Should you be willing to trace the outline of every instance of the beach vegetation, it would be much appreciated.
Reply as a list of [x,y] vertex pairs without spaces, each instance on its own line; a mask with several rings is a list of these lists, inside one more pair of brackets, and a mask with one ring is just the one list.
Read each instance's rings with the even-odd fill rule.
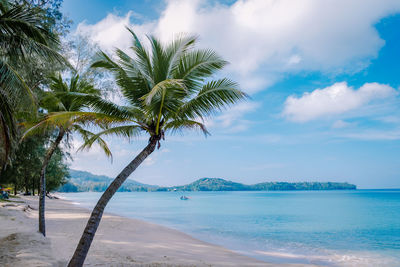
[[[45,136],[33,136],[23,140],[16,149],[15,153],[13,153],[12,164],[11,164],[1,172],[2,182],[4,184],[10,185],[13,189],[14,193],[20,192],[33,195],[40,191],[39,182],[39,171],[42,165],[43,158],[49,138]],[[46,182],[47,193],[58,188],[68,181],[65,179],[69,177],[68,167],[64,161],[65,153],[61,149],[57,148],[51,161],[50,159]]]
[[0,165],[3,169],[9,161],[10,156],[17,145],[19,137],[17,127],[18,122],[36,115],[37,111],[36,91],[38,90],[46,74],[53,69],[49,66],[55,66],[65,65],[65,60],[59,53],[60,46],[59,35],[54,26],[56,25],[59,18],[51,17],[56,14],[49,11],[58,9],[55,7],[46,6],[50,3],[42,4],[47,7],[44,9],[35,1],[10,1],[2,0],[0,3],[0,32],[1,36],[0,45]]

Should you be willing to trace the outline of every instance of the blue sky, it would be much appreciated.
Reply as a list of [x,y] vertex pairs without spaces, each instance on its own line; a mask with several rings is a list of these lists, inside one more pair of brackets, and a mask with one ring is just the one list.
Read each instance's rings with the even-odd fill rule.
[[[176,33],[187,32],[200,35],[199,47],[213,48],[231,63],[221,74],[239,82],[242,88],[251,95],[251,99],[224,112],[206,122],[212,136],[205,138],[200,134],[187,133],[168,137],[159,149],[130,178],[149,184],[172,185],[187,183],[202,177],[219,177],[248,184],[266,181],[345,181],[356,184],[361,188],[400,188],[400,99],[399,94],[400,78],[400,1],[321,1],[317,0],[297,1],[282,0],[276,1],[254,0],[231,1],[183,0],[155,1],[151,0],[135,1],[65,0],[63,10],[74,22],[72,33],[86,34],[104,50],[112,53],[114,46],[128,51],[130,37],[124,26],[130,26],[141,36],[153,33],[166,42]],[[114,156],[112,164],[98,149],[75,154],[72,168],[114,176],[125,166],[146,143],[145,139],[131,141],[114,138],[109,140]]]

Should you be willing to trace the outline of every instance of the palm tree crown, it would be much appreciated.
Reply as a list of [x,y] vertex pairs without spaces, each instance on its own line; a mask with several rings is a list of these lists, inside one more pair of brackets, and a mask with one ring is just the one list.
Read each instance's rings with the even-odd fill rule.
[[238,84],[226,78],[215,80],[211,80],[216,72],[224,67],[228,63],[210,49],[195,49],[196,37],[192,36],[181,36],[167,45],[163,45],[159,40],[151,35],[148,39],[152,50],[148,51],[132,30],[128,29],[133,36],[132,57],[118,48],[115,52],[118,59],[114,60],[104,52],[100,52],[96,61],[91,66],[95,68],[102,68],[110,71],[114,74],[116,82],[121,90],[126,106],[117,106],[103,100],[92,99],[91,104],[93,108],[105,113],[120,117],[125,119],[125,123],[104,129],[84,145],[89,148],[95,140],[102,135],[119,135],[128,137],[135,136],[143,132],[149,134],[151,139],[163,139],[167,131],[178,131],[184,129],[198,129],[207,135],[208,131],[203,123],[203,119],[238,101],[248,97],[245,93],[238,89]]
[[[92,138],[95,135],[87,129],[87,126],[100,126],[105,125],[112,117],[87,110],[92,100],[100,98],[101,92],[90,83],[76,74],[71,77],[69,83],[65,82],[60,74],[50,77],[51,82],[47,91],[41,92],[40,107],[48,112],[36,122],[26,124],[28,129],[25,133],[24,136],[58,128],[62,128],[67,135],[76,132],[86,141]],[[96,138],[96,143],[100,145],[106,155],[111,156],[111,152],[106,143],[102,138]]]

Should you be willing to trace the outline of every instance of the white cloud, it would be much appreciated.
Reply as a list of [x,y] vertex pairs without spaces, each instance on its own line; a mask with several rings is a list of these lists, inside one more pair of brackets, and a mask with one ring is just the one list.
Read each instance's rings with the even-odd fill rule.
[[144,160],[143,164],[146,166],[150,166],[153,165],[156,161],[154,157],[150,156],[149,156]]
[[348,1],[326,0],[304,0],[300,1],[284,0],[239,0],[230,6],[204,0],[168,0],[165,9],[157,20],[140,24],[131,24],[133,13],[129,11],[123,18],[111,14],[93,26],[82,22],[77,29],[89,35],[105,49],[116,47],[125,49],[129,46],[131,39],[124,26],[129,25],[140,35],[147,33],[154,33],[166,41],[179,32],[197,33],[201,39],[201,45],[215,49],[226,59],[232,63],[227,69],[242,85],[247,92],[259,91],[279,80],[283,73],[296,71],[351,72],[358,71],[368,65],[370,60],[377,56],[379,50],[384,44],[374,26],[380,19],[400,11],[400,1],[396,0],[377,1],[373,0],[354,0]]
[[337,129],[345,128],[350,126],[353,124],[342,120],[338,120],[334,122],[332,126],[332,128]]
[[152,22],[140,24],[132,24],[131,20],[134,16],[134,12],[130,11],[124,16],[122,17],[113,14],[109,14],[103,19],[97,23],[92,25],[88,24],[84,21],[77,26],[76,33],[80,34],[84,36],[88,36],[91,40],[97,43],[100,47],[102,49],[109,52],[112,52],[114,48],[118,48],[122,49],[126,51],[131,46],[132,42],[132,37],[126,28],[127,26],[133,28],[138,35],[143,36],[153,31],[154,26]]
[[368,141],[383,141],[400,140],[400,131],[399,129],[395,129],[393,130],[367,130],[354,132],[350,133],[346,133],[338,136],[338,137],[343,138],[350,139],[354,139]]
[[290,57],[288,63],[290,65],[294,65],[300,63],[302,59],[299,55],[294,55]]
[[260,107],[260,103],[256,102],[249,101],[247,102],[243,102],[236,105],[232,107],[227,111],[225,111],[220,115],[216,117],[206,121],[205,124],[207,128],[224,128],[228,130],[226,131],[233,132],[239,132],[248,129],[250,122],[242,118],[246,115],[246,114],[252,112]]
[[285,102],[284,109],[282,114],[289,120],[297,122],[304,122],[317,119],[322,117],[340,114],[359,108],[377,99],[382,99],[395,96],[398,93],[393,88],[387,85],[376,83],[366,83],[357,90],[355,90],[344,82],[336,83],[331,86],[321,89],[316,89],[310,93],[306,92],[301,97],[289,96]]

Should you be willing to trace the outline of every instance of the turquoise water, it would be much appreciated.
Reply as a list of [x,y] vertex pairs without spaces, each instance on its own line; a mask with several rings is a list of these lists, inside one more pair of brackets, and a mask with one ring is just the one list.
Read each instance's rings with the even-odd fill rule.
[[[191,199],[184,201],[178,199],[183,193],[175,192],[142,192],[116,193],[105,211],[124,216],[141,219],[160,224],[185,232],[199,239],[220,245],[256,258],[272,262],[309,263],[331,266],[400,266],[400,190],[359,190],[353,191],[242,192],[184,192]],[[100,197],[100,193],[67,193],[62,196],[90,209]]]

